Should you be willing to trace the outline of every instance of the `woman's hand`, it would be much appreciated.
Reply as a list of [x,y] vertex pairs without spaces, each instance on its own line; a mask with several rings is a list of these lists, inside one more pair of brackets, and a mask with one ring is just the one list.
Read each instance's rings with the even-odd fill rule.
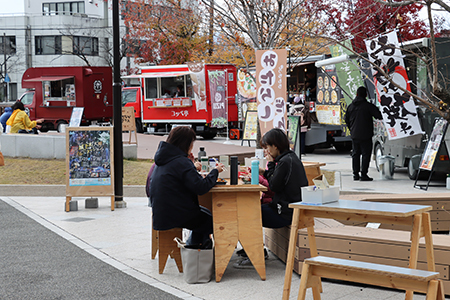
[[202,166],[200,162],[196,161],[198,162],[194,162],[195,167],[197,171],[201,171],[201,166]]
[[194,163],[195,163],[195,159],[193,153],[192,152],[188,154],[188,158]]
[[223,171],[224,165],[221,163],[217,163],[215,169],[217,169],[219,173]]
[[36,122],[37,123],[39,124],[43,122],[45,120],[43,119],[37,119]]
[[268,162],[272,162],[274,159],[270,153],[269,153],[267,149],[264,149],[264,153],[265,157],[266,158]]

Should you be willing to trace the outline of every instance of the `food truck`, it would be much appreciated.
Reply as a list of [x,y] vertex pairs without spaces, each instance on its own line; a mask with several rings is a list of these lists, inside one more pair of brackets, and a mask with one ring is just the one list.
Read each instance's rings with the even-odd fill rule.
[[62,130],[62,126],[69,123],[71,116],[74,107],[84,107],[81,125],[87,125],[105,123],[110,121],[113,115],[112,72],[112,67],[83,67],[40,67],[27,69],[23,75],[22,80],[22,87],[30,89],[23,94],[19,100],[23,103],[28,114],[31,120],[44,119],[40,131],[45,132],[49,130]]
[[189,63],[181,65],[145,66],[140,68],[141,73],[137,75],[129,75],[121,78],[138,78],[140,85],[135,87],[123,87],[122,92],[122,105],[126,107],[134,107],[137,131],[155,134],[167,134],[174,126],[186,125],[192,127],[196,133],[206,139],[214,138],[216,134],[229,128],[238,127],[238,108],[236,102],[236,66],[229,64],[216,64]]

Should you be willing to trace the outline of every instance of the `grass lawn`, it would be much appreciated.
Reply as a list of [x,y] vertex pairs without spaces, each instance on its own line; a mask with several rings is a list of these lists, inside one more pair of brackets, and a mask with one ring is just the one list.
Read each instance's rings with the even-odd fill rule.
[[[52,184],[65,185],[66,168],[66,164],[65,160],[55,159],[41,159],[19,158],[13,158],[5,157],[5,165],[0,167],[0,184]],[[123,185],[145,185],[148,172],[154,161],[149,160],[124,160],[123,163]]]

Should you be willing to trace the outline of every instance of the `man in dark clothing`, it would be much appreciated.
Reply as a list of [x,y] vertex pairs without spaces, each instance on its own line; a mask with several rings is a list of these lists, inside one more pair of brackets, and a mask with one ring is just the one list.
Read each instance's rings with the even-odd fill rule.
[[370,163],[370,159],[372,150],[373,122],[373,118],[381,120],[382,116],[378,108],[373,104],[366,100],[367,95],[367,91],[365,87],[359,87],[357,90],[357,96],[348,107],[346,112],[345,121],[351,133],[352,143],[352,162],[353,176],[354,180],[369,181],[374,180],[368,176],[368,171]]

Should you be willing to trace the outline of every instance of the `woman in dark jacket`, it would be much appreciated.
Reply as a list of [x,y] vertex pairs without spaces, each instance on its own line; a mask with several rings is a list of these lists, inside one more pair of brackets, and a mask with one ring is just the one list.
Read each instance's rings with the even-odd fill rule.
[[172,129],[166,141],[161,142],[155,156],[155,162],[156,166],[151,176],[150,191],[150,197],[153,214],[153,228],[156,230],[166,230],[174,228],[186,228],[192,230],[192,234],[187,242],[188,245],[199,244],[204,244],[209,240],[209,236],[213,231],[212,219],[211,212],[205,208],[200,206],[198,200],[198,196],[207,193],[216,183],[218,177],[218,173],[223,170],[223,164],[218,164],[206,177],[202,177],[197,171],[192,160],[193,156],[191,152],[196,138],[196,135],[192,128],[183,126]]
[[280,228],[291,224],[293,210],[287,206],[291,203],[302,201],[301,194],[301,187],[307,186],[308,182],[304,168],[302,163],[294,152],[289,149],[289,141],[285,133],[279,129],[272,129],[265,134],[261,140],[261,146],[265,149],[266,157],[268,161],[268,168],[264,173],[264,177],[268,180],[270,189],[275,193],[271,203],[262,205],[262,219],[263,227],[274,228]]

